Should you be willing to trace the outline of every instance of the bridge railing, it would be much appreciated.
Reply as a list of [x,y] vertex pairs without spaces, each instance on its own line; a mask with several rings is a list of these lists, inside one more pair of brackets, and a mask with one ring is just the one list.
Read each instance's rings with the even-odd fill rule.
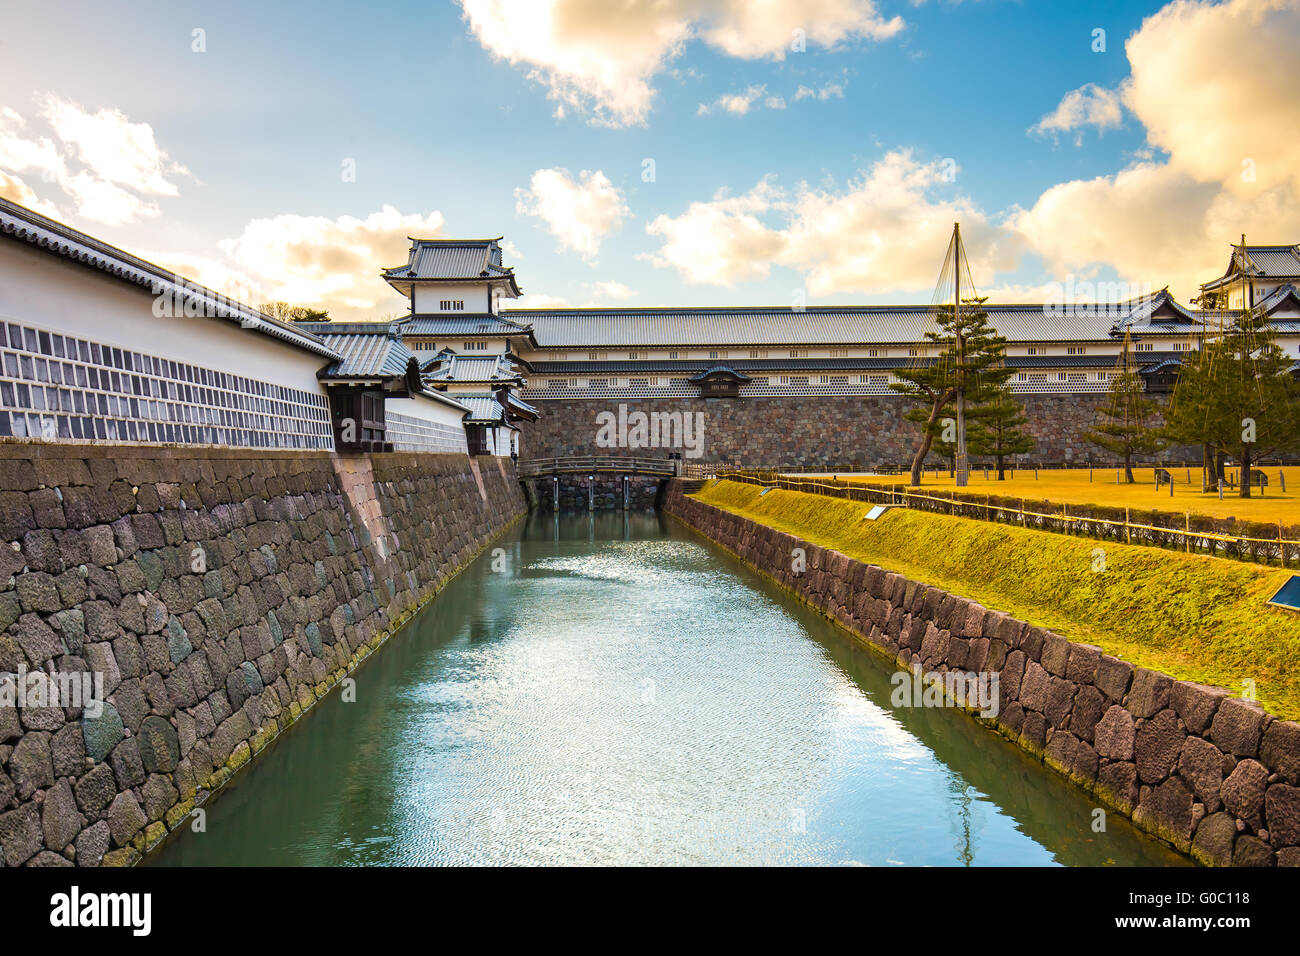
[[682,461],[673,459],[608,456],[575,456],[525,460],[518,461],[517,473],[520,478],[531,478],[557,474],[604,473],[615,472],[621,474],[673,477],[681,474]]

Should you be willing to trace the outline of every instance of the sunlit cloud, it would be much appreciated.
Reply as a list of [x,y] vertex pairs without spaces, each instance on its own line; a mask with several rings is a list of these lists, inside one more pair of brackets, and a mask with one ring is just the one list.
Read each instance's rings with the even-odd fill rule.
[[561,248],[572,249],[588,261],[593,261],[605,237],[618,229],[630,212],[623,194],[602,171],[582,170],[576,180],[565,168],[538,169],[532,175],[529,187],[515,189],[517,214],[538,218],[557,240]]
[[[48,93],[38,99],[37,115],[49,133],[34,130],[20,113],[9,107],[0,108],[0,168],[10,181],[25,173],[40,180],[44,196],[33,201],[51,202],[48,193],[57,187],[70,202],[74,216],[113,226],[158,216],[162,211],[153,197],[178,197],[177,178],[190,176],[188,169],[171,159],[159,145],[150,124],[133,122],[119,110],[105,107],[93,112],[72,101]],[[29,199],[40,194],[28,181],[24,186]]]
[[402,309],[405,301],[380,278],[381,267],[406,262],[411,236],[434,238],[444,235],[444,218],[437,210],[426,215],[402,213],[387,205],[363,218],[344,216],[334,218],[286,214],[249,221],[238,236],[218,242],[221,257],[203,257],[182,253],[152,253],[153,261],[227,294],[232,283],[241,293],[241,300],[254,302],[278,300],[327,309],[335,319],[368,320]]
[[660,248],[647,258],[656,266],[675,269],[687,283],[733,286],[739,282],[766,278],[774,265],[801,272],[809,294],[911,292],[931,290],[936,280],[936,249],[944,248],[955,220],[963,223],[977,281],[989,282],[997,271],[1014,267],[1019,241],[995,223],[968,198],[948,195],[952,169],[941,161],[923,162],[904,149],[890,153],[841,188],[802,184],[793,190],[782,189],[769,177],[739,197],[720,193],[709,201],[692,203],[680,216],[660,216],[647,225],[647,231],[661,240]]
[[1120,91],[1105,89],[1090,83],[1066,94],[1053,112],[1045,116],[1029,130],[1038,135],[1057,135],[1075,131],[1075,145],[1082,145],[1082,130],[1087,126],[1101,131],[1119,127],[1123,120],[1123,110]]
[[[1219,263],[1227,244],[1244,232],[1261,242],[1291,242],[1300,231],[1300,142],[1287,132],[1300,125],[1300,63],[1293,54],[1300,39],[1300,6],[1292,0],[1231,0],[1225,3],[1176,2],[1147,19],[1125,45],[1132,75],[1122,86],[1123,105],[1143,124],[1151,150],[1114,175],[1062,183],[1045,191],[1028,209],[1016,211],[1008,221],[1058,276],[1098,265],[1111,266],[1125,281],[1166,285],[1185,302],[1205,278],[1205,263]],[[1225,49],[1250,50],[1249,69],[1222,53]]]
[[614,6],[600,0],[460,0],[472,34],[493,55],[526,69],[530,79],[545,86],[560,115],[571,109],[587,116],[593,123],[619,126],[645,123],[655,94],[653,82],[693,39],[735,58],[782,60],[791,49],[811,47],[831,48],[853,40],[883,41],[904,29],[902,17],[883,17],[872,0],[634,0]]

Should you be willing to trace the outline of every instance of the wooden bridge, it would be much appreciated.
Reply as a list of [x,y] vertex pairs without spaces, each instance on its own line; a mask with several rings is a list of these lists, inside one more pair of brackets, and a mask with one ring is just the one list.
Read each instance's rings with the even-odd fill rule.
[[675,459],[657,458],[579,456],[571,457],[520,460],[517,465],[518,478],[524,479],[563,474],[580,474],[615,473],[623,475],[643,475],[673,477],[681,474],[683,462]]

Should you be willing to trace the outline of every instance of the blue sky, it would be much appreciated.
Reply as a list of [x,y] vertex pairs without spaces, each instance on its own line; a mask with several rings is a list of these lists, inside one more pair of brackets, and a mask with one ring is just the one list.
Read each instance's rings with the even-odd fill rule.
[[[0,192],[216,285],[238,275],[261,295],[315,300],[350,318],[396,309],[374,274],[402,258],[403,223],[367,221],[387,207],[447,236],[506,235],[525,291],[574,305],[784,304],[801,288],[810,304],[928,300],[954,214],[965,221],[980,288],[1014,299],[1071,275],[1186,287],[1218,270],[1238,232],[1272,242],[1297,242],[1296,156],[1260,136],[1269,124],[1294,124],[1294,105],[1268,101],[1209,162],[1194,127],[1168,119],[1199,114],[1230,81],[1252,95],[1239,63],[1198,52],[1237,31],[1292,61],[1299,13],[1291,0],[1072,3],[995,0],[770,0],[769,23],[743,18],[728,1],[677,5],[673,15],[626,28],[601,4],[559,0],[548,22],[494,38],[479,23],[525,20],[511,0],[452,3],[132,3],[89,5],[9,0],[0,52]],[[615,85],[653,91],[636,115],[618,114],[609,89],[562,64],[595,56],[619,71],[622,52],[642,65],[614,76]],[[1030,131],[1078,89],[1082,110],[1061,113],[1053,130]],[[641,39],[656,26],[678,31],[680,42],[658,52]],[[125,195],[107,214],[88,199],[107,182]],[[124,172],[111,169],[125,142],[144,156]],[[743,116],[712,104],[738,94],[753,96]],[[790,51],[791,25],[808,22],[806,52]],[[1147,55],[1134,63],[1124,41],[1142,31]],[[564,196],[594,199],[597,210],[566,209]],[[1261,171],[1248,183],[1236,173],[1245,157]],[[654,160],[654,182],[642,181],[645,159]],[[956,179],[943,179],[944,160],[956,161]],[[1094,51],[1096,29],[1105,30],[1105,52]],[[1285,82],[1297,67],[1279,63]]]

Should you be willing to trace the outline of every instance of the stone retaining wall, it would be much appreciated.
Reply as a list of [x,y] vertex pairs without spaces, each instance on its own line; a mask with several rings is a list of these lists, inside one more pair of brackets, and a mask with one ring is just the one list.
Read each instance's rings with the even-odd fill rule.
[[0,688],[40,669],[51,677],[88,673],[101,676],[107,700],[96,717],[77,706],[0,705],[0,857],[6,865],[59,866],[133,863],[334,686],[527,506],[509,463],[499,459],[405,453],[351,457],[312,453],[24,444],[0,444]]
[[[1300,724],[1276,719],[1253,702],[1230,697],[1226,690],[1176,680],[981,606],[685,496],[679,479],[666,491],[665,510],[769,576],[904,667],[921,666],[927,674],[995,672],[999,675],[1000,701],[996,719],[977,717],[1144,829],[1208,865],[1300,866]],[[796,574],[792,569],[794,548],[806,551],[806,571]]]
[[[917,427],[902,417],[908,407],[902,398],[825,396],[748,399],[533,399],[542,413],[536,423],[521,423],[523,453],[528,459],[596,455],[665,456],[670,449],[609,448],[597,445],[598,415],[625,404],[629,412],[703,413],[703,453],[688,460],[782,467],[792,470],[877,470],[909,464],[917,439]],[[1030,393],[1017,396],[1025,404],[1028,429],[1038,443],[1028,460],[1050,462],[1114,462],[1112,456],[1086,441],[1082,434],[1094,425],[1098,409],[1106,400],[1105,393],[1060,395]],[[1161,457],[1199,460],[1199,452],[1175,448]],[[938,455],[930,455],[931,466],[945,465]]]

